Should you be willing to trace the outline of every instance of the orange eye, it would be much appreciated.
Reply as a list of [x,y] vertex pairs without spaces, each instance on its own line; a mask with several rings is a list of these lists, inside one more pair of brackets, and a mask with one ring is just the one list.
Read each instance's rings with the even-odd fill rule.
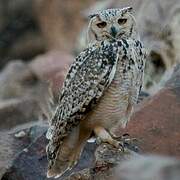
[[103,21],[104,22],[97,23],[96,25],[100,28],[104,28],[107,24],[107,23]]
[[118,18],[118,24],[120,24],[121,25],[126,23],[127,21],[127,19],[120,18],[119,20]]

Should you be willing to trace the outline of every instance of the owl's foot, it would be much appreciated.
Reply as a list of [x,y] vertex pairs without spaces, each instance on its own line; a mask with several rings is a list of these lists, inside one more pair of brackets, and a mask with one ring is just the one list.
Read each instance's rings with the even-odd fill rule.
[[124,134],[121,136],[121,140],[126,144],[133,144],[139,141],[137,140],[139,139],[135,138],[130,137],[130,135],[128,134]]
[[138,146],[137,148],[138,140],[139,139],[130,137],[130,135],[126,133],[127,134],[124,134],[120,137],[118,137],[119,140],[120,138],[121,142],[122,140],[125,147],[134,151],[136,152],[140,151],[139,150]]
[[99,126],[95,128],[94,129],[95,134],[98,136],[98,141],[106,142],[119,149],[122,151],[124,151],[124,142],[120,140],[119,141],[115,139],[113,139],[109,133],[110,132],[107,132],[103,127],[99,127]]
[[118,136],[116,135],[111,133],[112,138],[117,140],[120,141],[121,141],[125,144],[132,144],[137,142],[138,141],[137,138],[135,138],[129,137],[131,136],[127,133],[123,134],[122,136]]

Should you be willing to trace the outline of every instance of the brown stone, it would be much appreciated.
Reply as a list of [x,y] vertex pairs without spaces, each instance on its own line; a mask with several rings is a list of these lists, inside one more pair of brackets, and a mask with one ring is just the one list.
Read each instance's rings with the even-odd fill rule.
[[18,99],[13,99],[7,100],[0,102],[0,129],[9,129],[21,124],[28,123],[26,122],[34,121],[38,119],[39,111],[40,113],[40,108],[38,103],[35,99],[31,98],[16,98]]
[[180,65],[176,67],[171,79],[167,82],[165,87],[162,89],[155,95],[149,98],[137,107],[137,109],[127,127],[126,131],[132,136],[138,138],[142,151],[148,153],[156,153],[165,155],[169,155],[176,156],[180,157],[180,130],[179,132],[180,126],[180,69]]
[[55,92],[57,93],[63,84],[64,78],[68,69],[69,65],[73,62],[74,58],[73,56],[64,52],[58,51],[51,51],[43,55],[41,55],[35,58],[29,65],[29,66],[34,74],[41,80],[46,81],[48,81],[52,83],[52,87]]
[[116,171],[114,175],[114,179],[112,180],[153,180],[151,179],[160,180],[176,180],[180,179],[180,161],[174,158],[165,157],[157,156],[139,156],[137,157],[131,158],[131,159],[120,164]]
[[1,117],[0,121],[5,121],[5,123],[1,123],[0,126],[8,128],[8,123],[11,128],[17,124],[33,120],[37,120],[39,114],[40,116],[40,107],[47,110],[48,109],[47,104],[49,100],[48,88],[48,84],[38,79],[38,78],[31,70],[27,64],[19,60],[15,61],[9,62],[0,74],[0,109]]
[[27,86],[29,82],[30,85],[35,79],[34,75],[32,73],[26,64],[19,60],[15,60],[17,61],[10,62],[7,64],[5,68],[1,71],[0,76],[0,99],[7,99],[12,98],[19,97],[26,94],[29,89],[30,88],[24,85],[26,84]]

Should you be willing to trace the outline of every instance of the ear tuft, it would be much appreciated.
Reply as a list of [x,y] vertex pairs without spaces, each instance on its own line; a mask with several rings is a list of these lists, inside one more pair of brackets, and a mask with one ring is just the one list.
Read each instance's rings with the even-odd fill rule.
[[92,14],[88,16],[90,19],[94,17],[98,16],[98,14]]
[[128,13],[126,12],[133,13],[133,8],[131,7],[126,7],[122,9],[123,13]]

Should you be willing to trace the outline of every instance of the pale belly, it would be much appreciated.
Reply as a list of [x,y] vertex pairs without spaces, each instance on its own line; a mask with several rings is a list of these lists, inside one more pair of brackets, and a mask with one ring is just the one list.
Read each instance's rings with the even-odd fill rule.
[[86,121],[88,121],[87,125],[88,124],[91,128],[94,128],[96,126],[101,126],[105,128],[110,131],[114,131],[113,129],[119,126],[125,126],[129,118],[130,112],[131,114],[132,107],[130,107],[129,100],[130,95],[128,91],[122,88],[120,89],[118,85],[112,83],[101,98],[99,102],[95,108],[88,114]]

